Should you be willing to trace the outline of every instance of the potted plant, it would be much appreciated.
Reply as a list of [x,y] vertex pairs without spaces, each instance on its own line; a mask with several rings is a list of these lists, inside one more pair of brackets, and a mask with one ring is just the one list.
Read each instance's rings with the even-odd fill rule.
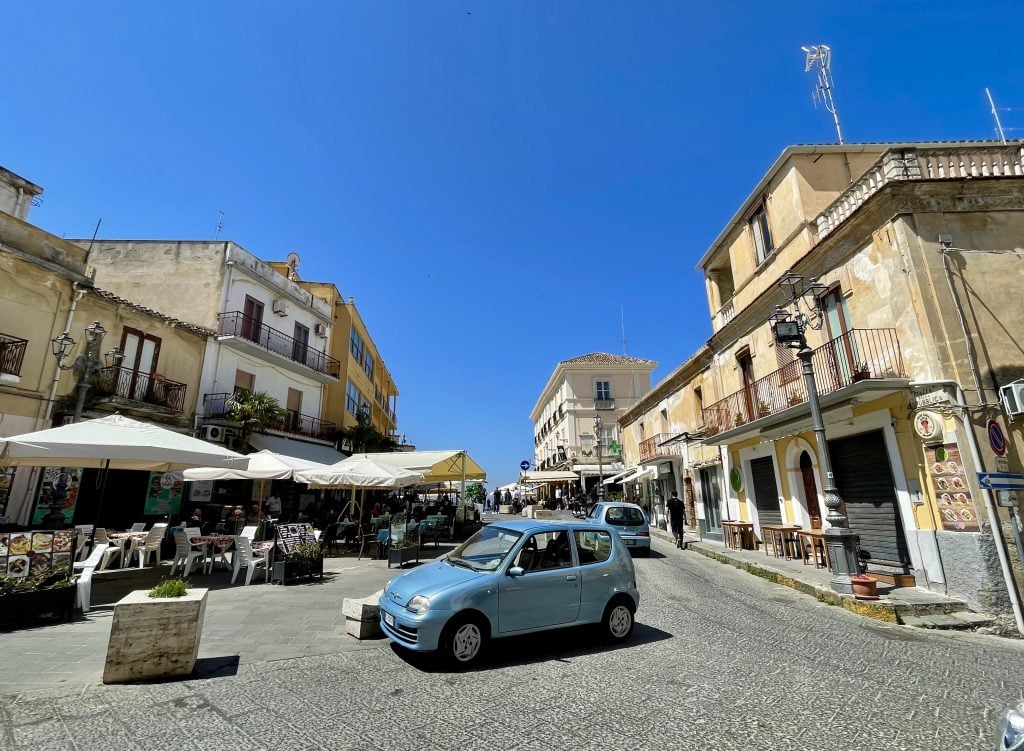
[[796,392],[789,394],[787,400],[790,407],[799,405],[805,401],[805,398],[800,394]]
[[41,620],[60,618],[71,621],[73,615],[76,587],[66,573],[53,574],[47,573],[22,577],[0,576],[0,624],[21,624]]
[[855,598],[861,600],[875,600],[879,599],[877,592],[877,581],[871,577],[864,574],[858,574],[850,577]]
[[856,382],[870,378],[870,370],[866,362],[861,362],[856,367],[852,375],[852,380]]
[[315,576],[323,577],[323,558],[324,548],[317,542],[300,544],[274,562],[272,572],[272,582],[285,584],[296,579]]
[[204,588],[190,588],[186,579],[172,578],[162,581],[150,590],[139,590],[129,593],[115,605],[103,676],[103,683],[119,683],[150,679],[188,676],[192,671],[197,658],[208,591]]
[[405,562],[409,561],[414,559],[418,561],[419,551],[419,543],[417,538],[407,535],[396,541],[389,547],[388,556],[388,569],[393,565],[403,566]]
[[758,417],[765,417],[771,415],[771,409],[769,405],[763,401],[759,400],[757,409],[758,413]]

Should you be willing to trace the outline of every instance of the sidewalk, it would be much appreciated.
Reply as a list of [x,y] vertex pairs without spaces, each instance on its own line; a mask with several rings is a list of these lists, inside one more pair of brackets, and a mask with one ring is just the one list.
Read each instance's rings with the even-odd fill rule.
[[[781,585],[789,587],[824,602],[876,620],[925,628],[966,629],[990,625],[996,620],[989,616],[972,612],[965,603],[918,587],[893,588],[882,583],[878,585],[879,601],[858,600],[851,595],[838,594],[831,589],[831,572],[796,560],[770,557],[762,551],[729,549],[724,544],[711,540],[696,540],[694,534],[688,532],[686,537],[687,549]],[[674,542],[670,532],[651,527],[651,535],[670,543]]]
[[[383,588],[387,581],[401,571],[387,568],[387,560],[344,558],[326,558],[324,580],[286,586],[266,584],[260,571],[249,586],[230,583],[231,571],[217,570],[210,574],[189,574],[193,586],[209,588],[196,675],[232,674],[238,665],[382,647],[384,640],[359,641],[346,635],[341,602],[346,598],[364,598]],[[0,632],[0,654],[5,655],[0,695],[68,685],[96,684],[101,681],[114,604],[131,590],[147,589],[170,574],[168,563],[153,568],[99,572],[93,577],[92,610],[73,621]],[[442,544],[437,550],[431,547],[421,550],[421,561],[429,561],[454,547]]]

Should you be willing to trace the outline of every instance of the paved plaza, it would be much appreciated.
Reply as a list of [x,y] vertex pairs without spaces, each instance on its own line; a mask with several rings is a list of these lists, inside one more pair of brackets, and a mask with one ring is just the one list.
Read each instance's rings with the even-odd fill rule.
[[[326,615],[341,606],[323,594],[377,576],[365,589],[378,588],[387,574],[381,561],[339,573],[324,585],[264,589],[263,596],[307,602],[320,597],[315,625],[300,611],[261,625],[242,599],[210,610],[200,656],[222,663],[196,680],[112,687],[78,679],[0,697],[0,748],[7,749],[415,749],[775,749],[992,749],[998,711],[1021,697],[1024,642],[969,633],[936,632],[868,620],[657,540],[653,557],[635,561],[643,600],[633,640],[612,650],[587,629],[498,641],[480,669],[454,674],[432,660],[401,653],[384,640],[362,644],[341,636]],[[322,633],[326,654],[292,658],[249,643],[265,625],[280,641],[309,638],[303,632]],[[51,653],[62,650],[73,624],[1,635],[0,644],[6,664],[40,634]],[[211,594],[243,597],[244,587]],[[235,633],[227,615],[239,607]]]

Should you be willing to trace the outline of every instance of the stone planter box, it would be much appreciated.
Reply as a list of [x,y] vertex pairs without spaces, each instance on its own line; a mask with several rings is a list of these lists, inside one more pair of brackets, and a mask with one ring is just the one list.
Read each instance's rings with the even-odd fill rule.
[[190,589],[184,596],[177,598],[150,598],[146,590],[132,591],[115,605],[103,677],[103,683],[119,683],[152,679],[185,677],[191,674],[197,658],[207,597],[208,589]]
[[342,612],[346,619],[346,633],[360,640],[371,638],[380,637],[382,633],[379,624],[379,600],[383,593],[383,589],[365,598],[360,599],[352,598],[344,598]]
[[274,561],[271,572],[271,582],[285,585],[300,579],[311,578],[316,575],[323,579],[323,560],[322,558],[311,566],[299,561]]
[[60,619],[70,621],[73,616],[75,601],[76,585],[63,587],[42,589],[13,593],[0,597],[0,624],[9,625],[21,625],[43,620]]
[[419,553],[419,546],[412,547],[390,547],[388,551],[388,569],[395,565],[402,566],[407,562],[415,559],[418,563]]

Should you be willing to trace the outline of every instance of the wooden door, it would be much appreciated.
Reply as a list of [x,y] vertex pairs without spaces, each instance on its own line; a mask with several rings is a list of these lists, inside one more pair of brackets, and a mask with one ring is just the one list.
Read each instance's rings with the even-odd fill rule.
[[125,327],[122,338],[121,351],[124,355],[116,380],[116,393],[120,396],[138,401],[148,401],[152,391],[152,375],[156,370],[161,340],[138,330]]
[[246,296],[243,313],[242,328],[242,337],[258,343],[261,337],[263,311],[264,307],[262,303],[249,296]]
[[822,529],[822,519],[812,462],[808,453],[804,450],[800,457],[800,468],[804,493],[809,517],[811,529]]
[[740,369],[743,385],[744,402],[746,411],[746,421],[752,421],[756,416],[755,408],[757,403],[754,391],[754,383],[755,379],[753,370],[752,359],[749,352],[744,352],[737,357],[737,362]]

